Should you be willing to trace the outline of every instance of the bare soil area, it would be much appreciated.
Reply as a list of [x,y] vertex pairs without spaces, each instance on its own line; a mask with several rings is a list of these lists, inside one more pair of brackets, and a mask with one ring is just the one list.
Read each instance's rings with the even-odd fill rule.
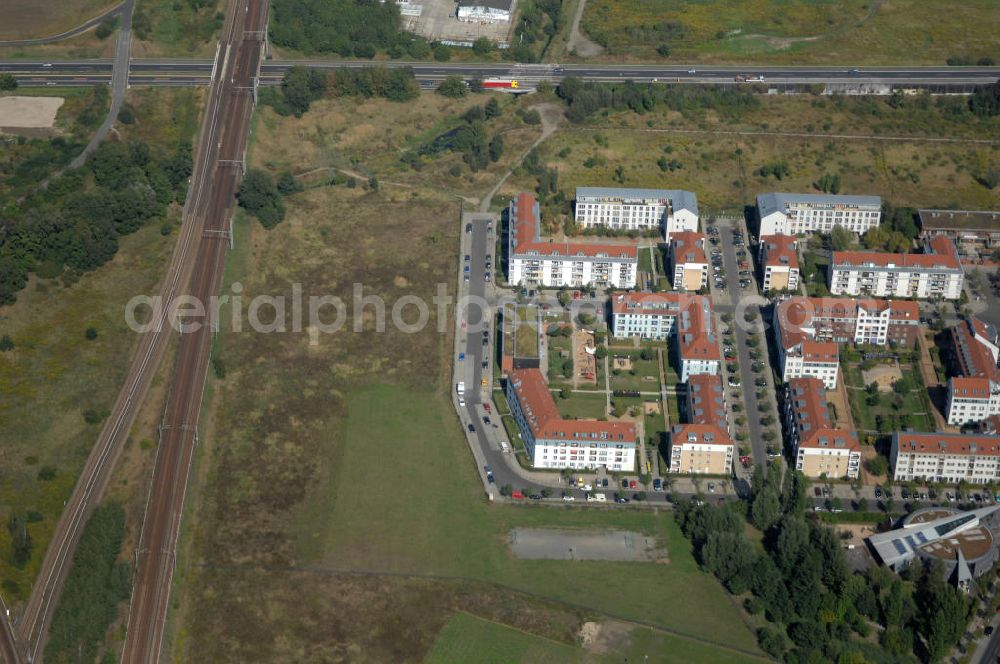
[[54,126],[57,113],[64,102],[63,97],[8,96],[0,97],[0,130],[9,129],[29,129],[50,128]]

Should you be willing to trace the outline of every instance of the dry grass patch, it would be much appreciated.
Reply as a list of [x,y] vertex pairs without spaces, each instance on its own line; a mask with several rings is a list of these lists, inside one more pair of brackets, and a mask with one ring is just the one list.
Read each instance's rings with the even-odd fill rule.
[[0,26],[0,40],[14,40],[49,37],[74,28],[117,4],[119,0],[47,0],[40,2],[36,0],[5,0],[3,7],[4,20]]

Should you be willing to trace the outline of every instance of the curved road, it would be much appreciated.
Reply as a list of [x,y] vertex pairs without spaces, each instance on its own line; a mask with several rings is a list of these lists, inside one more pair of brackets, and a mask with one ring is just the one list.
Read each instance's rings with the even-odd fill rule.
[[77,36],[94,28],[107,18],[115,15],[121,11],[125,5],[129,5],[129,11],[134,0],[126,0],[95,17],[76,27],[62,33],[48,37],[30,39],[12,40],[0,40],[0,46],[24,46],[48,44],[60,41]]

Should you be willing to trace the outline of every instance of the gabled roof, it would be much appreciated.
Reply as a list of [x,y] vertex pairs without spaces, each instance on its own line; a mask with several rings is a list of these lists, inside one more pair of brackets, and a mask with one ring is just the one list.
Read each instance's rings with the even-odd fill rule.
[[724,390],[721,375],[698,374],[689,377],[687,384],[687,394],[688,416],[692,424],[713,424],[724,430],[728,429]]
[[804,376],[790,379],[788,383],[787,401],[792,421],[802,436],[821,429],[829,429],[832,425],[828,409],[825,385],[821,379]]
[[973,336],[972,326],[968,324],[961,324],[950,328],[950,334],[960,374],[966,377],[984,377],[1000,383],[1000,370],[990,348]]
[[591,443],[602,442],[634,443],[636,439],[636,427],[631,423],[593,420],[589,419],[565,419],[560,415],[544,378],[537,368],[515,369],[509,373],[509,378],[523,413],[536,439],[551,439]]
[[796,247],[798,242],[794,236],[782,234],[766,235],[759,239],[765,267],[787,267],[791,269],[799,269]]
[[935,454],[990,456],[1000,456],[1000,437],[991,435],[965,434],[952,434],[940,432],[923,433],[897,432],[892,435],[900,453]]
[[963,270],[952,240],[944,236],[935,236],[929,240],[923,254],[907,253],[889,253],[870,251],[833,251],[831,264],[833,268],[868,267],[899,268],[904,269],[911,268],[929,270]]
[[864,196],[817,194],[800,194],[774,192],[757,195],[757,206],[761,217],[766,216],[776,211],[783,212],[788,206],[805,204],[820,207],[844,206],[849,208],[862,207],[881,207],[881,198],[877,196]]
[[824,449],[857,451],[861,448],[856,431],[845,429],[827,429],[816,430],[802,436],[799,441],[797,447],[811,449]]
[[721,360],[721,354],[718,343],[718,338],[715,332],[710,299],[700,296],[696,296],[691,298],[682,310],[678,322],[677,333],[680,356],[682,360]]
[[638,253],[635,245],[604,243],[543,241],[540,237],[540,225],[539,208],[533,194],[521,193],[516,198],[511,208],[511,217],[509,221],[512,229],[513,254],[519,257],[528,256],[574,258],[605,258],[619,260],[637,261]]
[[630,200],[657,200],[668,202],[673,210],[687,210],[696,215],[698,214],[697,198],[695,193],[684,190],[662,189],[627,188],[587,187],[576,187],[576,200],[578,201],[582,198],[598,198]]
[[707,265],[707,258],[704,250],[705,242],[705,235],[694,231],[679,231],[671,234],[671,241],[670,245],[675,264],[685,264],[690,263],[703,264]]
[[982,377],[960,377],[956,376],[949,379],[949,388],[952,395],[958,397],[966,399],[989,399],[991,392],[991,382],[988,378]]
[[689,424],[677,424],[671,429],[670,438],[672,444],[699,444],[732,445],[732,440],[724,429],[712,424]]
[[863,310],[870,315],[880,314],[888,310],[888,325],[919,322],[919,304],[912,301],[823,297],[806,297],[798,296],[789,298],[778,304],[776,308],[777,322],[782,343],[786,349],[815,336],[817,324],[827,321],[843,320],[845,322],[853,322],[857,320],[859,310]]

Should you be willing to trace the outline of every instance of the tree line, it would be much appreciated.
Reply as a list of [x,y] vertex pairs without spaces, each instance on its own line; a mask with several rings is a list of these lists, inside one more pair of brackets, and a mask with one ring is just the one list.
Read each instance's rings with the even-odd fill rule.
[[376,0],[274,0],[271,5],[272,17],[269,26],[270,40],[279,46],[295,49],[307,54],[318,53],[335,53],[344,57],[373,58],[377,50],[384,50],[396,42],[400,24],[400,12],[395,2],[380,2]]
[[120,504],[113,503],[98,507],[89,519],[82,535],[58,605],[54,614],[45,651],[45,660],[56,663],[94,661],[108,629],[117,616],[119,604],[130,596],[130,565],[126,562],[118,562],[125,533],[125,514]]
[[684,113],[712,109],[730,118],[738,117],[741,113],[759,106],[759,101],[754,94],[746,90],[696,86],[676,86],[652,83],[638,83],[631,81],[616,83],[586,82],[579,78],[570,76],[562,80],[557,88],[557,95],[568,104],[567,118],[574,122],[582,122],[595,113],[606,110],[630,110],[641,114],[661,107]]
[[[969,617],[970,604],[958,590],[948,585],[938,564],[924,567],[918,560],[900,577],[879,566],[863,574],[851,573],[835,532],[818,521],[804,517],[807,484],[802,474],[791,469],[783,473],[774,465],[766,477],[758,467],[752,479],[752,497],[746,517],[741,512],[742,504],[712,505],[699,500],[680,501],[676,515],[682,531],[692,541],[700,567],[714,574],[732,595],[746,595],[744,606],[751,614],[762,614],[770,624],[758,631],[759,646],[771,656],[789,662],[870,662],[890,664],[915,661],[914,653],[924,662],[937,662],[960,639]],[[747,519],[763,533],[762,546],[757,546],[744,532]],[[878,646],[871,642],[872,629],[878,629]]]
[[192,169],[191,148],[189,144],[181,144],[173,152],[154,154],[147,143],[106,141],[89,158],[84,168],[69,171],[52,180],[46,189],[34,192],[21,201],[6,199],[0,211],[0,304],[12,304],[32,271],[50,279],[68,273],[69,279],[101,266],[116,254],[120,237],[130,234],[149,221],[162,216],[170,203],[183,203]]

